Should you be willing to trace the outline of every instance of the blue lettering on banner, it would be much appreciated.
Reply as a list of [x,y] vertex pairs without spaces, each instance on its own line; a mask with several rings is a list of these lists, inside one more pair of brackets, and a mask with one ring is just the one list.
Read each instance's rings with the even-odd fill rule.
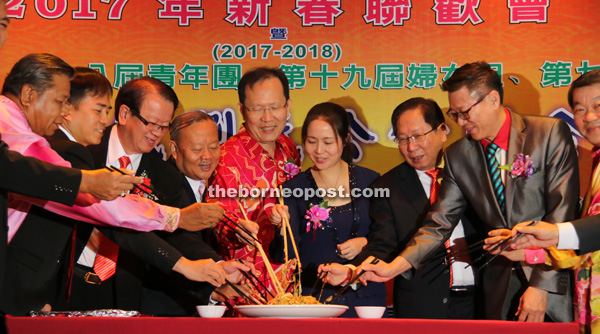
[[237,133],[237,119],[236,114],[234,110],[230,108],[226,108],[221,111],[213,111],[207,112],[202,110],[212,117],[217,125],[218,130],[219,142],[221,144],[225,143],[228,139]]

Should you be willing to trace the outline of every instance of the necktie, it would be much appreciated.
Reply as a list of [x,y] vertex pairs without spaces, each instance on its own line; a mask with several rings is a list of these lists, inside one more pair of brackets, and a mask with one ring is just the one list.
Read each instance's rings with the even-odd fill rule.
[[[94,271],[102,281],[104,281],[116,273],[116,264],[118,257],[119,246],[102,234],[100,235],[98,250],[94,264]],[[121,168],[127,168],[131,163],[129,156],[123,156],[118,159]]]
[[65,293],[66,301],[69,303],[72,284],[72,279],[74,270],[76,241],[77,228],[77,224],[74,224],[74,227],[71,236],[71,244],[70,249],[69,264],[67,276],[67,283]]
[[203,196],[206,188],[206,180],[200,180],[200,184],[198,188],[198,192],[200,201],[202,201]]
[[436,168],[431,168],[433,169],[428,170],[425,172],[428,176],[432,178],[432,180],[430,188],[430,204],[434,204],[437,199],[438,191],[439,193],[440,184],[438,180],[438,175],[440,170]]
[[499,147],[494,143],[490,142],[486,149],[486,159],[488,170],[493,188],[494,192],[496,198],[501,211],[504,217],[506,217],[505,197],[504,190],[504,185],[502,181],[501,175],[498,162],[495,156],[497,151]]
[[127,156],[123,156],[119,158],[118,159],[120,166],[120,168],[127,168],[131,163],[131,161],[129,157]]

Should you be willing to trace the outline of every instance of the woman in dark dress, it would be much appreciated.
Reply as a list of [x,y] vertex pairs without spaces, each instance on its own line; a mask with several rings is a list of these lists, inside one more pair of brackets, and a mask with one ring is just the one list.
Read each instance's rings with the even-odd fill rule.
[[[292,196],[285,198],[285,206],[278,206],[273,211],[271,219],[275,225],[281,226],[281,215],[289,211],[289,219],[299,254],[302,267],[301,282],[303,295],[309,295],[316,280],[318,266],[328,261],[345,264],[358,255],[367,242],[366,238],[371,222],[369,215],[369,198],[361,196],[362,190],[368,187],[380,175],[369,169],[352,164],[349,120],[345,109],[335,103],[322,103],[313,107],[307,115],[302,128],[302,138],[306,154],[315,165],[283,185],[291,193],[299,193],[298,188],[303,189],[302,197]],[[349,289],[334,303],[351,306],[342,316],[347,317],[357,317],[353,306],[385,306],[386,289],[382,283],[376,283],[357,289]],[[284,262],[284,245],[282,233],[278,231],[276,241],[271,248],[275,260]],[[327,284],[323,290],[320,302],[324,301],[339,288]],[[292,244],[288,235],[288,252],[290,259],[295,257]],[[313,292],[314,297],[319,297],[321,282]]]

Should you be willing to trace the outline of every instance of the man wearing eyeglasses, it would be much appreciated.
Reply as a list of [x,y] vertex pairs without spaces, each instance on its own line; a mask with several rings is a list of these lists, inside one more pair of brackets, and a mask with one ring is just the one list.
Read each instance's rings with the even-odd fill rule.
[[[395,136],[395,141],[405,161],[376,180],[371,187],[376,188],[390,188],[390,196],[386,198],[372,198],[370,211],[373,220],[368,237],[368,244],[353,262],[357,265],[370,255],[389,261],[396,257],[422,224],[424,218],[436,198],[441,174],[443,146],[447,139],[446,126],[443,113],[435,101],[418,97],[407,100],[395,108],[391,118]],[[438,248],[433,256],[435,260],[430,261],[416,272],[414,278],[407,280],[399,276],[394,279],[394,313],[397,318],[460,319],[473,319],[475,315],[475,282],[472,268],[464,269],[468,262],[466,257],[458,258],[451,263],[447,263],[442,259],[447,251],[456,251],[466,246],[466,238],[472,238],[476,232],[466,219],[462,218],[454,230],[448,244]]]
[[[401,274],[409,277],[411,268],[419,269],[426,263],[427,259],[450,235],[465,210],[469,208],[474,210],[485,230],[509,228],[523,221],[542,220],[557,223],[576,217],[579,190],[578,169],[576,153],[568,125],[561,120],[536,116],[522,116],[503,107],[503,92],[501,79],[485,61],[462,65],[442,86],[448,92],[450,109],[447,114],[463,128],[467,135],[446,149],[444,176],[438,198],[428,214],[423,225],[401,253],[392,262],[369,265],[363,262],[364,280],[384,281]],[[517,316],[519,321],[544,321],[545,315],[552,321],[572,321],[572,302],[569,296],[569,274],[538,265],[514,264],[499,256],[482,272],[485,301],[485,315],[487,319],[513,319]],[[514,178],[497,167],[504,165],[512,165],[518,153],[529,156],[535,167],[535,173]]]
[[[144,178],[143,189],[152,195],[134,191],[138,195],[152,199],[159,203],[180,208],[185,206],[184,194],[181,187],[183,180],[177,169],[152,151],[161,141],[168,131],[170,123],[179,102],[174,90],[159,80],[149,77],[141,77],[129,81],[120,88],[115,101],[115,118],[118,123],[106,128],[100,144],[88,146],[97,166],[113,166],[136,171],[136,175]],[[109,297],[115,295],[115,305],[127,309],[138,309],[147,314],[160,315],[167,315],[159,304],[170,299],[159,290],[168,285],[163,282],[149,281],[144,283],[157,289],[144,289],[140,300],[141,283],[140,278],[154,276],[142,274],[143,264],[126,252],[118,250],[117,269],[114,275],[114,292],[109,290]],[[199,235],[185,231],[177,231],[172,234],[158,234],[192,260],[199,259],[201,255],[190,245],[203,242]],[[104,246],[108,241],[104,236],[94,231],[79,258],[79,265],[92,267],[98,252],[102,253],[105,248],[115,250],[116,245]],[[85,286],[86,290],[80,291],[95,291],[99,298],[106,299],[107,290],[101,285],[108,285],[104,281],[98,285],[90,284],[88,279],[73,281]],[[206,227],[217,223],[221,212],[206,220]]]
[[[243,221],[244,216],[238,206],[238,198],[223,196],[218,193],[218,189],[225,190],[231,188],[238,190],[240,186],[247,188],[276,188],[285,181],[295,176],[285,171],[286,164],[300,165],[299,154],[293,141],[282,133],[286,125],[292,102],[289,96],[289,85],[286,75],[279,68],[256,68],[244,74],[238,85],[239,107],[244,119],[244,123],[237,134],[221,146],[221,158],[212,183],[208,190],[207,202],[217,203],[225,209],[227,215],[245,225],[250,232],[257,235],[264,249],[268,249],[275,233],[269,217],[277,201],[276,197],[270,196],[254,198],[249,197],[242,199],[241,204],[252,222]],[[215,230],[220,248],[220,255],[228,259],[240,258],[254,263],[256,270],[261,272],[266,287],[271,285],[262,257],[256,248],[239,241],[234,231],[220,223]]]

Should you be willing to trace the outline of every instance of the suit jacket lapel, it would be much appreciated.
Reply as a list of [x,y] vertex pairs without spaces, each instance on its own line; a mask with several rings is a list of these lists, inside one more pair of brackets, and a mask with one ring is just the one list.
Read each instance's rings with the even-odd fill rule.
[[103,136],[100,144],[96,145],[92,145],[88,146],[88,148],[92,154],[96,163],[96,167],[100,168],[106,165],[106,161],[107,157],[109,139],[112,127],[116,125],[111,125],[104,130]]
[[[511,164],[517,154],[523,152],[523,147],[526,136],[524,132],[525,126],[521,116],[515,113],[511,112],[511,125],[509,137],[509,144],[506,158],[507,164]],[[514,202],[515,185],[516,179],[511,178],[507,172],[505,180],[505,190],[506,208],[507,214],[506,221],[511,222],[511,215]]]
[[408,163],[404,163],[405,168],[400,169],[400,176],[397,180],[396,187],[401,190],[404,194],[404,196],[418,214],[421,212],[423,207],[429,206],[429,200],[426,195],[417,173]]
[[[474,170],[472,171],[474,186],[473,184],[474,189],[481,189],[482,205],[491,205],[496,213],[496,217],[489,217],[490,221],[492,221],[500,219],[505,227],[507,226],[506,221],[502,214],[495,195],[487,167],[487,162],[483,150],[483,148],[480,142],[469,138],[469,142],[471,146],[466,152],[469,159],[469,166]],[[475,175],[480,175],[480,177],[476,177]]]

